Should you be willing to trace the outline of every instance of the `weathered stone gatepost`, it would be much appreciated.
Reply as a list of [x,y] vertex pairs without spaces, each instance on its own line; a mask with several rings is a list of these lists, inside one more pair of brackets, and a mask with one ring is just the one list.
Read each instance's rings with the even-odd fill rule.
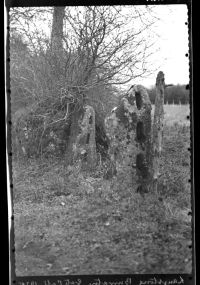
[[136,166],[137,182],[138,186],[137,188],[137,192],[144,193],[150,192],[149,191],[151,183],[151,104],[147,90],[141,85],[136,85],[133,89],[134,93],[135,92],[137,111],[136,137],[135,139],[137,148],[136,157]]
[[83,117],[79,125],[80,127],[80,133],[77,137],[75,144],[73,146],[74,156],[74,160],[78,159],[76,158],[81,158],[82,164],[85,164],[86,167],[93,170],[96,165],[97,157],[96,151],[95,130],[95,111],[93,107],[88,105],[84,106],[85,111]]
[[153,185],[154,191],[157,191],[157,186],[159,175],[160,157],[162,149],[163,130],[164,114],[164,93],[165,83],[164,74],[161,70],[157,75],[156,82],[156,92],[155,105],[154,118],[153,127],[152,148],[152,165],[153,175],[152,173],[153,179]]
[[151,105],[147,91],[142,85],[133,85],[130,89],[122,98],[118,106],[114,108],[111,115],[105,120],[105,124],[108,136],[110,140],[110,151],[111,166],[115,165],[117,175],[121,172],[130,172],[132,179],[137,180],[137,191],[141,193],[148,192],[151,178],[150,164],[151,162]]

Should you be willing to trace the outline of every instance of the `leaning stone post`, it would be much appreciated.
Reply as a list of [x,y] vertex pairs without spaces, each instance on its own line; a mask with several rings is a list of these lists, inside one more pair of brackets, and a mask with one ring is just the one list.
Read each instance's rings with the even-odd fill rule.
[[159,175],[160,155],[161,155],[162,147],[163,130],[164,112],[164,89],[165,85],[164,74],[161,70],[157,75],[156,82],[156,90],[155,107],[154,116],[153,127],[152,148],[152,155],[153,185],[154,191],[157,191],[157,186]]

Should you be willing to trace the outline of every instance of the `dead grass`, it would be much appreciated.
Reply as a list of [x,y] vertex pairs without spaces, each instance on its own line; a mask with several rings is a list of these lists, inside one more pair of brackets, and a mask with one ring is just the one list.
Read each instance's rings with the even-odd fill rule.
[[16,271],[18,276],[43,275],[88,274],[115,274],[160,273],[190,273],[192,268],[191,259],[191,218],[188,214],[191,208],[191,190],[188,181],[190,174],[190,155],[187,151],[190,137],[189,126],[177,123],[179,124],[166,124],[164,134],[164,145],[161,164],[161,174],[158,193],[150,193],[142,197],[136,193],[133,187],[123,187],[118,180],[111,181],[93,177],[77,170],[64,169],[62,161],[29,161],[29,163],[13,163],[14,202],[16,262]]

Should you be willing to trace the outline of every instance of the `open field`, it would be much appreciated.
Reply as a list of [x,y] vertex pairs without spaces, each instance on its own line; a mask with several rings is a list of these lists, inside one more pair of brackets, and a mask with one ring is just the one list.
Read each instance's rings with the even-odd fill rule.
[[191,190],[188,181],[190,177],[190,154],[188,150],[190,139],[189,121],[185,118],[189,113],[189,106],[165,106],[165,122],[163,148],[161,164],[161,175],[158,189],[158,193],[148,193],[143,197],[135,191],[134,187],[116,179],[107,180],[84,173],[80,173],[78,168],[68,172],[64,169],[62,160],[50,160],[22,162],[13,162],[14,206],[14,213],[16,260],[16,272],[18,276],[39,275],[94,274],[178,273],[191,273],[192,266],[191,257],[191,206]]
[[[190,124],[190,120],[186,117],[190,115],[190,112],[189,105],[164,105],[165,119],[165,123],[168,125],[178,124],[182,124],[189,125]],[[154,112],[154,104],[152,107],[152,115]]]

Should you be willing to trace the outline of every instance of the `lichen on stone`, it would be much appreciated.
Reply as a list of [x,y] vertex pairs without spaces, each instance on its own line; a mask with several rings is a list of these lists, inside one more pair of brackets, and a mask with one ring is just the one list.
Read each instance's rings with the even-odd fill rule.
[[[110,116],[106,118],[105,122],[107,134],[110,139],[110,146],[109,150],[110,158],[115,166],[117,174],[123,173],[127,176],[128,175],[133,179],[137,180],[138,184],[142,184],[142,188],[144,189],[149,177],[149,161],[151,138],[151,104],[149,98],[148,93],[144,87],[140,85],[133,85],[120,101],[119,105],[113,109]],[[138,162],[138,157],[142,157],[142,160]]]

